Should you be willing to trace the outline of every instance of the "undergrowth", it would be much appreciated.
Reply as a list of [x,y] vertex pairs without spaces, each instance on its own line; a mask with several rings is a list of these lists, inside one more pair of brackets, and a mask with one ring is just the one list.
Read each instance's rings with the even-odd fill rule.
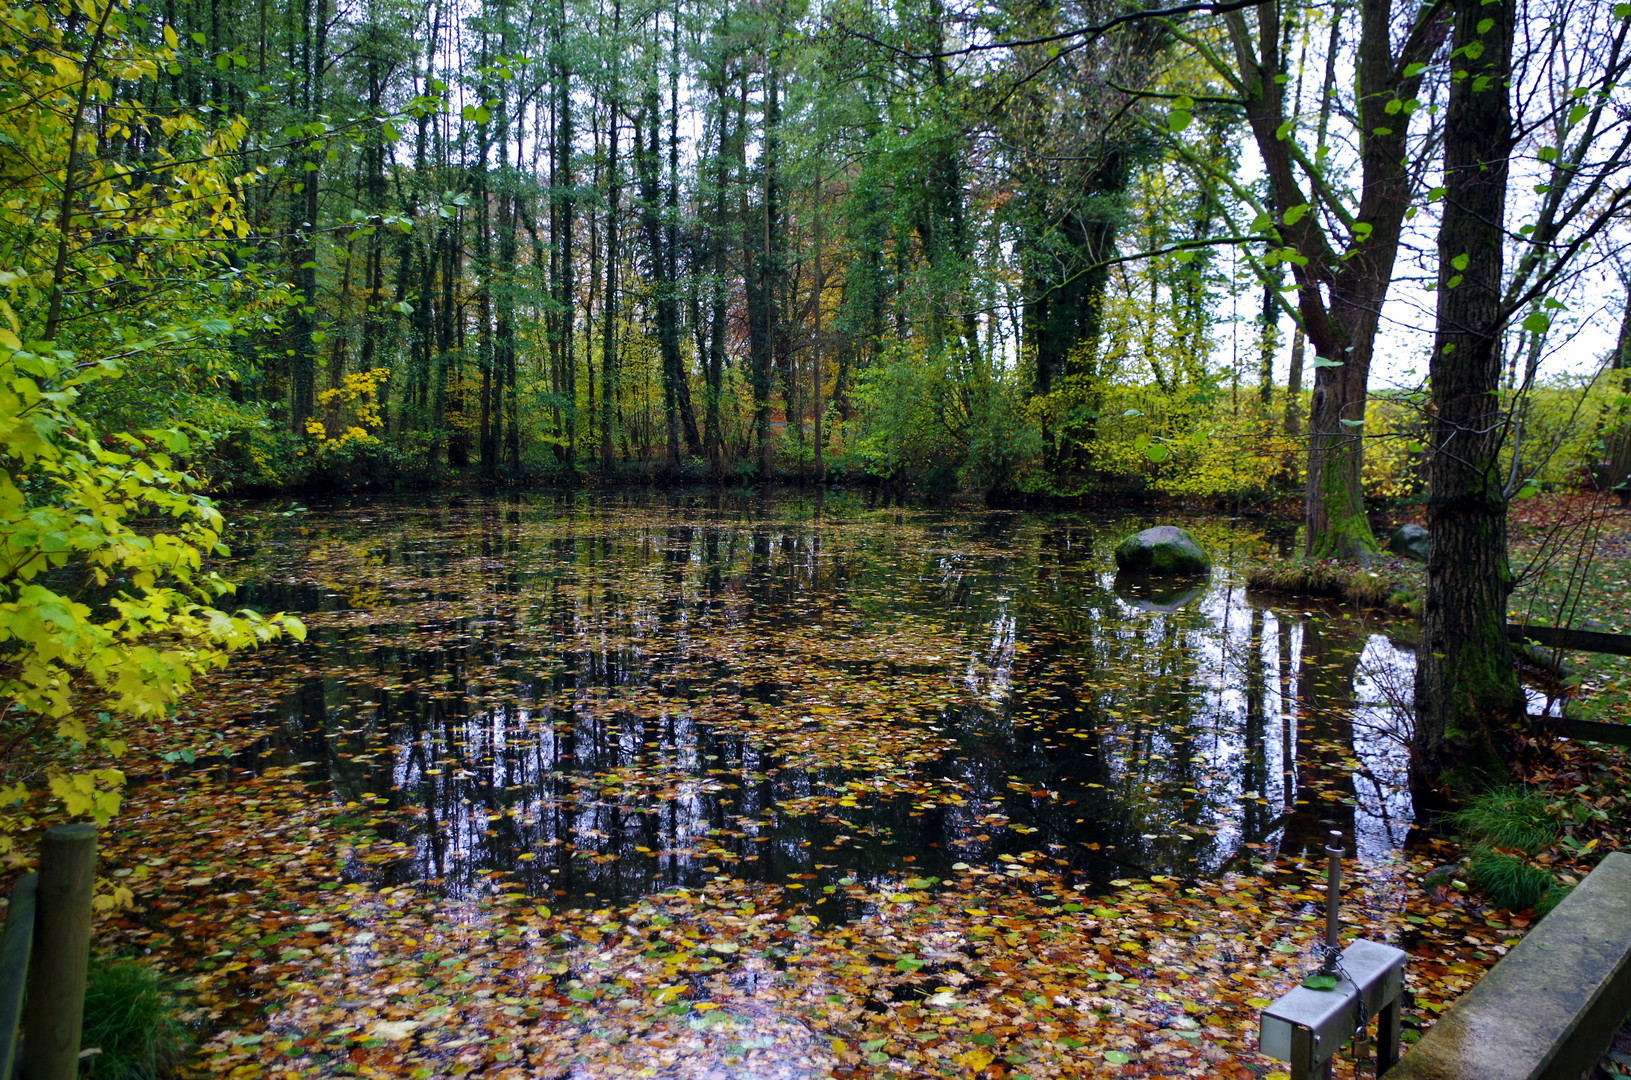
[[81,1043],[87,1052],[85,1075],[103,1080],[161,1080],[172,1076],[195,1042],[191,1032],[176,1016],[177,1003],[165,978],[149,965],[133,959],[101,958],[92,961],[88,974]]
[[1351,563],[1332,560],[1288,562],[1255,567],[1248,576],[1248,588],[1291,595],[1332,597],[1356,606],[1381,609],[1418,618],[1422,610],[1422,572],[1419,566],[1398,561],[1378,561],[1368,568]]
[[1542,915],[1558,903],[1566,891],[1549,870],[1535,858],[1558,843],[1561,830],[1548,796],[1539,791],[1521,787],[1503,787],[1484,792],[1449,817],[1449,822],[1471,847],[1467,859],[1469,880],[1496,906],[1513,911],[1535,909]]

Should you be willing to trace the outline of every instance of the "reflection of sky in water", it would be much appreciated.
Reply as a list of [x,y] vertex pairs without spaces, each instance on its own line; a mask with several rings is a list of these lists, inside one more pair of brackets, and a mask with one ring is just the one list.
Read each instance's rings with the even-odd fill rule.
[[[541,498],[508,515],[399,507],[372,520],[310,517],[310,539],[279,532],[259,542],[262,580],[302,583],[315,565],[339,580],[382,565],[371,609],[325,589],[276,595],[275,606],[319,612],[311,645],[267,658],[272,674],[296,685],[278,711],[283,733],[256,760],[307,760],[403,850],[400,862],[352,871],[389,881],[434,878],[456,893],[502,877],[528,892],[591,905],[726,874],[801,886],[814,903],[841,876],[952,875],[956,863],[1009,874],[1019,861],[1081,882],[1134,873],[1211,874],[1259,858],[1320,848],[1330,827],[1355,837],[1361,854],[1378,857],[1401,844],[1411,815],[1389,689],[1409,686],[1414,658],[1356,615],[1247,597],[1238,582],[1254,539],[1224,531],[1227,550],[1210,582],[1121,579],[1109,570],[1109,547],[1134,526],[1113,519],[1049,520],[1016,515],[935,515],[931,525],[864,517],[846,521],[764,521],[591,500],[589,513]],[[328,568],[352,552],[373,561]]]
[[[1352,788],[1339,798],[1353,808],[1346,821],[1328,821],[1350,836],[1362,857],[1380,857],[1400,848],[1413,818],[1408,788],[1408,728],[1399,696],[1407,707],[1415,664],[1414,651],[1395,646],[1386,635],[1344,625],[1352,621],[1336,611],[1273,610],[1228,582],[1213,581],[1202,596],[1193,590],[1159,609],[1140,599],[1122,600],[1127,615],[1178,620],[1195,660],[1196,714],[1203,730],[1191,741],[1207,759],[1212,780],[1206,792],[1210,811],[1206,821],[1214,831],[1213,860],[1197,859],[1201,869],[1216,869],[1228,862],[1243,842],[1284,839],[1283,835],[1251,836],[1243,807],[1252,801],[1287,815],[1308,794],[1309,768],[1299,761],[1300,720],[1316,714],[1329,720],[1335,732],[1351,737]],[[1349,685],[1325,688],[1308,685],[1318,678],[1303,650],[1311,632],[1331,634],[1318,625],[1322,622],[1352,639],[1363,639]]]
[[1416,659],[1414,650],[1398,647],[1384,634],[1371,634],[1361,655],[1355,683],[1355,706],[1353,714],[1353,742],[1359,766],[1354,775],[1356,799],[1355,832],[1358,853],[1363,857],[1379,856],[1402,845],[1414,815],[1408,794],[1409,710]]

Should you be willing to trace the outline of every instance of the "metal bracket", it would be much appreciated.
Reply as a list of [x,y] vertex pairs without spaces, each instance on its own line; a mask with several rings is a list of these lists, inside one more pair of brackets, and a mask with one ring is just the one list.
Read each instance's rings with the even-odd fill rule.
[[1260,1052],[1290,1065],[1291,1080],[1317,1080],[1331,1075],[1334,1055],[1353,1038],[1362,1021],[1374,1015],[1378,1024],[1376,1072],[1378,1078],[1399,1059],[1400,1009],[1406,953],[1399,949],[1360,938],[1337,955],[1342,850],[1339,833],[1332,833],[1332,845],[1326,848],[1329,858],[1326,940],[1326,960],[1320,971],[1337,978],[1337,987],[1325,991],[1296,986],[1263,1011],[1260,1021]]

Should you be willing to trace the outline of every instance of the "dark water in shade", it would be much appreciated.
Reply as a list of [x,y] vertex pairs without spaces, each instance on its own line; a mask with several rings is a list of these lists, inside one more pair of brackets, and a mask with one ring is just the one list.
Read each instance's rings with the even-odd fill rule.
[[1110,554],[1122,536],[1156,522],[1133,516],[928,511],[870,506],[861,498],[521,494],[421,497],[233,507],[229,515],[244,606],[299,613],[311,628],[308,643],[272,648],[234,672],[268,734],[231,769],[303,763],[310,780],[327,785],[353,825],[398,843],[396,858],[348,865],[351,877],[385,883],[428,880],[453,895],[500,887],[596,908],[723,874],[797,886],[812,898],[850,877],[950,875],[961,863],[1015,876],[1043,867],[1092,884],[1132,874],[1198,875],[1322,846],[1330,828],[1372,857],[1401,845],[1411,818],[1392,701],[1408,699],[1413,662],[1407,629],[1338,608],[1284,605],[1244,593],[1245,569],[1279,544],[1252,521],[1189,520],[1218,559],[1209,582],[1120,580]]

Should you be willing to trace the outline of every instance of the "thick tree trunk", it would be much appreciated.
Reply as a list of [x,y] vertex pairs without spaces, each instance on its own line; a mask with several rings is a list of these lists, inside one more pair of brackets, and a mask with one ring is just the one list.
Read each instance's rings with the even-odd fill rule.
[[[1305,484],[1305,555],[1312,558],[1340,558],[1366,563],[1377,547],[1365,511],[1362,486],[1363,442],[1368,372],[1386,282],[1345,277],[1330,288],[1329,325],[1336,331],[1329,342],[1346,344],[1329,350],[1341,354],[1340,362],[1320,351],[1315,358],[1315,385],[1310,408],[1308,450]],[[1339,292],[1339,286],[1350,286],[1353,292]]]
[[1500,399],[1504,212],[1512,136],[1509,77],[1514,18],[1511,0],[1454,0],[1454,68],[1446,120],[1444,202],[1439,238],[1437,331],[1430,363],[1432,414],[1429,443],[1427,524],[1432,538],[1416,681],[1415,786],[1425,793],[1443,787],[1458,790],[1505,775],[1504,739],[1524,703],[1505,636],[1506,602],[1513,583],[1507,553],[1506,507],[1499,453],[1506,425]]

